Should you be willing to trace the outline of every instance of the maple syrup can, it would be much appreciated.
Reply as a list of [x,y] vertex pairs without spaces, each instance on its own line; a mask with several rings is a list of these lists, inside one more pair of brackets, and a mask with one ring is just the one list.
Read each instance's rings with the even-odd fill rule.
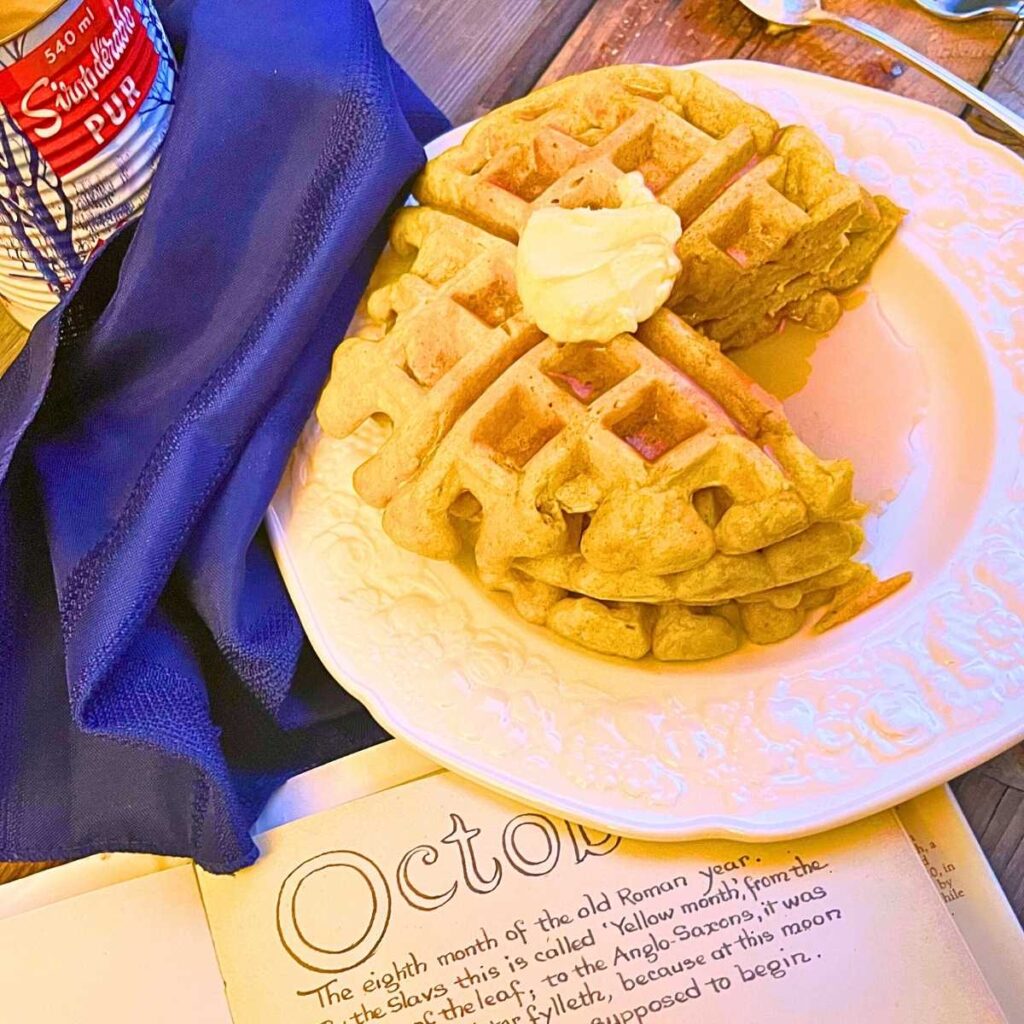
[[58,4],[41,0],[0,1],[0,77],[0,300],[17,320],[29,328],[68,291],[93,252],[117,229],[141,213],[169,124],[177,71],[172,51],[151,0],[65,0]]

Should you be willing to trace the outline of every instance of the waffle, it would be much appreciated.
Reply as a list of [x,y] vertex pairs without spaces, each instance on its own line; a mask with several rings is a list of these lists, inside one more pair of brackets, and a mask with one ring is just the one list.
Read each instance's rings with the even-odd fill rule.
[[[775,643],[800,629],[810,611],[829,605],[818,627],[839,625],[901,584],[879,582],[852,559],[863,540],[848,461],[820,459],[800,441],[777,404],[750,381],[704,331],[728,318],[690,322],[682,301],[607,343],[558,344],[528,319],[517,296],[515,268],[517,234],[537,201],[596,206],[610,203],[623,170],[636,170],[695,227],[768,161],[762,161],[726,189],[706,184],[709,174],[734,178],[755,153],[774,149],[780,161],[788,145],[770,118],[697,74],[620,67],[562,83],[490,115],[457,147],[429,164],[414,189],[424,205],[401,209],[391,224],[390,245],[366,299],[361,330],[338,348],[317,415],[327,434],[346,437],[371,418],[390,422],[391,432],[353,478],[359,495],[382,510],[384,529],[399,545],[429,558],[453,560],[470,551],[482,584],[508,594],[521,616],[597,653],[691,661],[726,654],[747,638],[757,643]],[[824,222],[847,225],[827,273],[852,273],[852,253],[872,228],[851,239],[850,230],[877,207],[852,185],[819,218],[790,237],[788,252],[795,269],[801,230],[825,238]],[[760,274],[750,265],[742,285],[754,296],[771,274],[777,292],[779,267],[766,261]],[[822,288],[797,285],[793,278],[787,300],[810,312]],[[791,178],[810,174],[804,145],[786,165]],[[518,140],[524,126],[530,130],[525,150]],[[695,253],[704,228],[687,243]],[[703,256],[689,263],[695,280]]]
[[827,149],[809,130],[795,125],[781,129],[771,116],[698,73],[645,66],[619,66],[593,71],[558,82],[489,114],[471,130],[464,142],[430,162],[413,189],[420,202],[452,213],[514,243],[533,209],[554,202],[566,207],[615,205],[615,181],[623,174],[638,169],[659,201],[677,211],[684,229],[676,251],[683,265],[668,307],[727,349],[749,345],[791,319],[823,331],[833,326],[842,311],[835,293],[861,281],[904,213],[884,196],[873,196],[837,170]]
[[514,246],[455,218],[425,207],[401,209],[390,230],[390,245],[397,256],[410,262],[410,271],[369,295],[366,310],[369,321],[364,337],[353,338],[338,349],[333,360],[331,383],[317,410],[321,424],[330,435],[347,436],[372,415],[384,415],[394,424],[393,432],[377,454],[357,470],[355,482],[358,493],[370,503],[382,508],[429,457],[432,449],[480,394],[500,373],[542,340],[544,336],[522,313],[515,286]]

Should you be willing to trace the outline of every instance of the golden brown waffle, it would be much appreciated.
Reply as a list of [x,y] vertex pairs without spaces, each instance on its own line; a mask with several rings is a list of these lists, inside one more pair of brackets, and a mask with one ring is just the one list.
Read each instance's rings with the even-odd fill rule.
[[684,230],[677,249],[683,268],[668,306],[727,348],[747,345],[772,332],[788,317],[825,331],[839,318],[840,306],[834,293],[861,280],[902,217],[902,211],[884,197],[872,197],[852,180],[836,171],[830,153],[811,132],[798,126],[781,129],[771,116],[698,73],[645,66],[620,66],[596,70],[555,83],[484,117],[459,145],[431,161],[413,189],[419,201],[452,213],[514,243],[534,207],[551,204],[568,207],[617,205],[615,182],[621,175],[638,169],[657,198],[679,214]]
[[331,381],[342,382],[336,395],[330,387],[317,413],[326,431],[346,437],[372,414],[384,414],[395,429],[378,454],[359,469],[355,483],[364,500],[381,507],[393,497],[401,483],[416,473],[431,451],[480,393],[507,367],[545,337],[522,314],[515,287],[513,246],[453,217],[426,208],[414,207],[400,210],[391,227],[390,244],[399,257],[407,258],[411,271],[369,295],[367,338],[353,338],[335,352]]
[[[620,68],[561,84],[486,117],[462,145],[430,163],[415,189],[426,205],[402,209],[392,223],[389,251],[366,302],[364,328],[340,347],[317,413],[326,432],[346,437],[370,417],[391,421],[391,435],[354,476],[363,498],[384,509],[384,528],[398,544],[431,558],[452,559],[471,549],[483,584],[509,593],[521,615],[595,651],[626,656],[682,660],[718,656],[738,646],[744,633],[757,643],[776,642],[800,628],[807,613],[841,594],[846,603],[827,613],[838,622],[882,594],[869,570],[850,561],[862,541],[849,462],[821,460],[799,440],[781,412],[709,339],[667,308],[608,344],[559,345],[525,316],[515,286],[517,233],[536,202],[606,205],[622,172],[635,169],[697,229],[703,219],[743,206],[743,195],[782,185],[807,195],[816,187],[806,144],[794,158],[769,117],[696,74]],[[797,239],[828,241],[825,223],[855,226],[873,206],[846,179],[815,205],[819,219],[771,197],[775,225],[789,217],[797,229],[781,252],[797,267]],[[761,161],[722,193],[722,182],[773,146],[786,169],[780,184]],[[743,285],[752,296],[778,270],[766,259],[760,276],[750,266]],[[836,244],[831,265],[849,276],[851,242]],[[790,281],[782,290],[811,310],[817,294]],[[713,232],[693,230],[688,251],[697,252]],[[696,281],[703,255],[688,264]]]

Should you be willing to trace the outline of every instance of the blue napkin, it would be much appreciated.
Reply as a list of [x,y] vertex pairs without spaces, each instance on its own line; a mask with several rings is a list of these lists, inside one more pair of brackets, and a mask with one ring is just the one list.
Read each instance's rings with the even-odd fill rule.
[[248,828],[272,789],[291,774],[380,740],[385,734],[327,675],[310,653],[270,553],[261,520],[383,241],[382,223],[423,161],[422,143],[446,128],[446,121],[384,51],[367,0],[176,0],[159,6],[184,59],[171,128],[145,216],[106,245],[68,298],[39,324],[0,389],[0,859],[67,859],[101,850],[141,850],[192,856],[212,872],[233,871],[256,858]]

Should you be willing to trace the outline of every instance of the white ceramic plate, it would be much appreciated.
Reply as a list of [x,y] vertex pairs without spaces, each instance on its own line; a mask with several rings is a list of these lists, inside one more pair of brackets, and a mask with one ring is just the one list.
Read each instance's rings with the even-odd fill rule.
[[[802,635],[773,648],[747,648],[721,661],[689,667],[633,663],[587,655],[526,624],[455,568],[403,552],[382,533],[379,514],[354,496],[350,472],[372,449],[367,436],[337,442],[308,428],[270,510],[269,527],[279,563],[306,630],[323,662],[384,726],[440,763],[525,802],[624,834],[666,840],[723,835],[745,838],[786,837],[834,826],[900,801],[987,759],[1024,736],[1024,461],[1024,163],[945,113],[874,90],[773,65],[716,60],[699,69],[773,112],[782,123],[806,122],[828,142],[843,169],[911,212],[876,266],[864,300],[815,351],[809,383],[786,406],[798,432],[824,455],[847,454],[858,469],[858,493],[873,504],[867,557],[881,574],[913,569],[915,582],[892,600],[825,636]],[[464,128],[434,142],[431,155],[458,141]]]

